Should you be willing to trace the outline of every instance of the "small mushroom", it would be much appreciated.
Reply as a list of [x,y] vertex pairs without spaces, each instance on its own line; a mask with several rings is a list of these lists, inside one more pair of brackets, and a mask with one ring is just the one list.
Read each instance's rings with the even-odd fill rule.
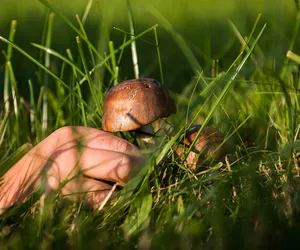
[[[216,129],[212,127],[205,127],[198,138],[194,146],[187,156],[185,160],[185,166],[190,168],[194,171],[197,167],[197,165],[204,165],[208,164],[212,160],[220,160],[227,152],[227,145],[224,141],[224,136],[221,132]],[[184,156],[185,148],[190,146],[195,139],[197,134],[201,127],[200,125],[197,125],[188,131],[187,131],[184,139],[182,143],[187,147],[181,146],[177,146],[176,152],[180,157]]]
[[153,135],[154,133],[151,123],[162,117],[166,117],[177,112],[175,104],[168,94],[168,90],[155,80],[150,78],[143,78],[139,79],[128,80],[111,88],[105,98],[104,102],[102,122],[102,128],[106,131],[112,132],[138,130]]

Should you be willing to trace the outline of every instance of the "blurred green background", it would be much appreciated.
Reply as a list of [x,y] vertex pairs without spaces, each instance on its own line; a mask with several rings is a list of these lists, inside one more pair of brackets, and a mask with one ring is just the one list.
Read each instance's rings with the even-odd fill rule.
[[[166,84],[176,92],[180,92],[185,84],[193,77],[193,69],[171,35],[160,24],[161,20],[151,14],[151,8],[155,8],[170,22],[173,27],[185,40],[198,60],[206,75],[210,75],[212,60],[219,59],[221,70],[226,70],[232,63],[240,51],[241,45],[229,24],[229,19],[237,27],[242,36],[249,35],[258,15],[262,14],[258,27],[267,22],[267,27],[259,43],[265,58],[276,61],[276,68],[279,72],[283,60],[287,51],[290,47],[297,20],[297,2],[293,0],[178,0],[154,0],[150,1],[142,0],[132,0],[131,4],[135,23],[136,35],[156,23],[158,24],[159,40],[165,80]],[[43,28],[48,11],[46,7],[37,0],[1,0],[0,17],[0,35],[8,38],[10,24],[13,19],[18,21],[15,42],[31,55],[38,59],[39,51],[30,44],[30,42],[41,43]],[[126,0],[95,0],[85,26],[89,37],[92,42],[101,53],[108,52],[108,41],[112,40],[115,44],[115,48],[122,44],[124,33],[111,28],[115,26],[129,32]],[[154,37],[153,32],[143,37],[148,41],[138,40],[137,45],[141,76],[146,76],[159,79],[159,70],[155,45],[150,45],[147,41],[154,43]],[[53,49],[65,55],[65,49],[70,48],[75,55],[77,51],[76,35],[59,17],[55,15],[52,45]],[[27,59],[14,51],[12,63],[15,71],[18,84],[22,95],[28,96],[28,79],[36,80],[36,67]],[[77,26],[75,15],[82,17],[88,0],[51,0],[52,5]],[[130,50],[128,46],[120,65],[120,80],[134,77]],[[3,87],[4,57],[3,52],[0,58],[0,82]],[[297,38],[292,51],[300,53],[299,35],[296,33]],[[52,71],[59,67],[60,62],[52,57]],[[0,43],[1,52],[6,50],[6,44]]]
[[[130,0],[137,35],[157,23],[157,27],[165,83],[179,106],[176,116],[170,117],[171,124],[186,126],[190,123],[203,124],[203,120],[226,134],[230,149],[228,166],[217,164],[208,171],[200,165],[196,175],[185,170],[181,161],[175,157],[173,147],[179,143],[175,137],[158,147],[153,159],[141,172],[142,180],[134,180],[128,190],[138,185],[139,191],[130,196],[121,206],[113,206],[115,211],[99,211],[91,216],[75,206],[67,206],[66,213],[56,201],[56,192],[41,207],[40,212],[27,206],[14,211],[1,224],[14,223],[13,230],[22,233],[9,236],[8,242],[19,248],[28,245],[44,246],[68,244],[82,246],[73,249],[86,249],[88,244],[109,249],[111,245],[119,249],[128,233],[122,224],[125,218],[137,228],[143,224],[140,213],[149,227],[149,232],[141,229],[140,239],[133,240],[134,245],[146,236],[153,239],[153,249],[174,248],[180,242],[183,249],[193,249],[187,245],[195,243],[195,249],[250,249],[285,249],[298,242],[300,228],[299,217],[299,170],[295,155],[292,163],[292,150],[299,145],[296,137],[299,131],[299,65],[295,63],[284,63],[288,49],[300,55],[300,41],[298,31],[300,20],[298,0]],[[0,122],[0,140],[2,165],[7,169],[6,157],[28,142],[34,145],[55,129],[65,125],[83,125],[86,116],[88,126],[101,127],[101,108],[97,107],[107,88],[97,88],[102,84],[112,86],[112,74],[101,68],[93,76],[92,87],[85,81],[80,88],[86,96],[95,91],[86,108],[81,110],[82,100],[73,94],[68,95],[66,88],[50,77],[45,77],[44,72],[14,49],[12,63],[20,94],[31,100],[36,99],[30,117],[22,105],[15,105],[20,111]],[[18,20],[14,42],[45,65],[45,52],[33,47],[31,43],[44,44],[42,36],[49,10],[37,0],[0,0],[0,35],[8,39],[11,21]],[[93,6],[84,26],[88,37],[101,55],[109,54],[108,42],[113,40],[115,49],[123,44],[124,34],[113,26],[129,32],[127,0],[93,0]],[[160,71],[153,30],[137,41],[140,76],[160,79]],[[78,53],[76,34],[59,16],[55,14],[51,48],[66,56],[66,49],[71,49],[73,56],[82,70],[82,63]],[[90,0],[49,0],[54,8],[77,27],[76,13],[81,19]],[[234,65],[232,64],[243,48],[237,34],[245,38],[250,35],[259,14],[261,16],[250,43],[251,47],[263,26],[267,25],[256,48],[241,70],[245,56]],[[127,46],[119,66],[119,81],[134,77],[130,46]],[[0,86],[0,115],[4,113],[2,108],[6,44],[0,43]],[[221,72],[233,65],[233,70],[216,79],[211,73],[212,65],[218,59]],[[62,81],[74,87],[78,82],[67,64]],[[62,61],[51,55],[51,70],[59,76],[62,66]],[[34,83],[37,98],[29,98],[28,79]],[[195,84],[197,63],[204,70],[199,85]],[[89,70],[93,67],[85,42],[82,42]],[[38,91],[47,82],[55,91]],[[123,249],[133,249],[132,242],[125,242]],[[0,227],[0,244],[6,237]],[[170,31],[163,19],[167,19],[174,31]],[[127,140],[134,141],[134,137],[128,134],[123,135]],[[42,103],[43,92],[47,94],[48,102]],[[21,216],[29,210],[33,211],[32,216]],[[43,128],[44,121],[48,121],[48,129]],[[164,157],[155,168],[160,156]],[[205,86],[205,93],[198,94]],[[186,44],[191,51],[182,47]],[[9,157],[11,163],[16,159]],[[145,212],[145,203],[149,210]]]

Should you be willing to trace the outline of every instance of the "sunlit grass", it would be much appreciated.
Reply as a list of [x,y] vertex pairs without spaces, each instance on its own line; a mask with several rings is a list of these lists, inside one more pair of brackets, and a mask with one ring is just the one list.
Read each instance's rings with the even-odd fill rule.
[[[59,191],[40,199],[43,190],[39,190],[24,204],[10,208],[1,217],[0,247],[20,248],[127,249],[258,249],[290,248],[298,240],[299,226],[299,170],[300,132],[299,94],[300,88],[298,60],[295,53],[296,63],[287,59],[279,70],[275,60],[264,53],[267,25],[258,17],[246,34],[242,34],[234,20],[228,24],[233,32],[229,37],[240,42],[241,46],[234,52],[236,56],[228,67],[216,70],[210,75],[204,70],[195,52],[173,24],[156,7],[148,10],[169,34],[177,45],[182,57],[186,58],[191,73],[190,82],[181,83],[181,93],[170,91],[177,104],[178,112],[167,120],[173,127],[172,133],[160,138],[156,148],[145,150],[146,158],[139,172],[122,190],[118,198],[100,210],[90,211],[82,201],[75,203],[59,198]],[[54,130],[65,125],[83,125],[101,128],[102,106],[104,97],[109,88],[131,75],[123,71],[122,63],[133,41],[148,43],[149,48],[154,49],[158,75],[165,81],[169,78],[164,70],[164,59],[160,52],[164,49],[160,44],[159,27],[154,23],[143,31],[135,32],[134,36],[122,28],[115,28],[123,38],[121,45],[111,40],[105,45],[109,48],[105,54],[97,49],[107,40],[99,41],[95,46],[90,39],[90,35],[85,29],[84,19],[77,15],[72,21],[54,5],[41,0],[49,9],[40,45],[34,41],[31,46],[41,51],[38,59],[32,56],[13,40],[13,34],[19,30],[13,21],[9,37],[1,33],[0,42],[7,46],[5,70],[5,98],[9,97],[9,105],[3,108],[0,126],[0,145],[2,149],[0,156],[1,175],[28,151],[30,142],[33,146]],[[199,123],[217,128],[225,134],[225,141],[231,147],[225,160],[213,162],[208,166],[200,166],[194,171],[185,167],[183,159],[178,157],[174,151],[189,127]],[[14,66],[10,62],[18,52],[36,66],[38,88],[33,87],[33,79],[27,79],[31,94],[27,101],[20,95],[14,73]],[[53,33],[51,27],[58,19],[77,34],[73,37],[78,47],[61,53],[51,48]],[[137,142],[133,133],[118,133],[131,142]],[[137,44],[138,58],[147,55]],[[84,17],[88,17],[91,8],[87,6]]]

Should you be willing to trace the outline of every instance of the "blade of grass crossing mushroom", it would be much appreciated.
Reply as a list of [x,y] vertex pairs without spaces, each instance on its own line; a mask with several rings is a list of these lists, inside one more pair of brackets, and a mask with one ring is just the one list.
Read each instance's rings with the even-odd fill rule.
[[[165,136],[165,140],[162,141],[159,153],[155,159],[155,164],[158,165],[163,159],[169,151],[173,146],[175,143],[180,137],[184,131],[185,130],[185,126],[181,126],[181,127],[173,137],[166,143],[165,142],[166,138]],[[184,124],[184,121],[183,122]]]
[[[227,111],[224,105],[220,104],[220,106],[222,110],[228,119],[229,122],[234,130],[234,132],[230,135],[226,136],[223,143],[219,145],[221,146],[220,147],[235,133],[240,139],[241,141],[241,138],[239,134],[238,129],[235,124],[230,117],[230,116]],[[215,86],[219,79],[224,76],[224,74],[220,74],[220,78],[218,75],[217,78],[218,80],[213,81],[209,84],[207,84],[205,79],[203,79],[203,81],[206,85],[207,86],[202,92],[201,90],[201,95],[207,96],[207,90],[213,88],[209,85],[213,85],[211,83]],[[217,99],[218,98],[216,94],[215,94],[212,89],[212,96]],[[189,126],[191,126],[193,122],[194,122],[198,115],[196,115]],[[247,120],[252,116],[250,115],[245,119]],[[247,152],[246,146],[245,148],[246,152]],[[203,107],[205,104],[204,102]],[[208,99],[210,98],[205,98]],[[198,114],[200,111],[199,109],[199,111]]]
[[188,129],[189,125],[188,126],[188,121],[190,114],[189,116],[190,112],[191,104],[193,98],[195,94],[196,89],[199,84],[201,78],[201,74],[200,73],[195,83],[190,96],[187,107],[186,111],[185,124],[185,128]]
[[266,25],[267,24],[265,24],[259,33],[253,44],[238,66],[233,73],[228,82],[225,86],[223,90],[218,98],[213,105],[205,120],[203,121],[202,125],[197,134],[195,138],[188,149],[185,157],[187,157],[187,156],[194,146],[200,135],[210,120],[217,107],[218,107],[223,99],[226,95],[235,79],[244,66],[247,61],[251,55],[255,47],[263,33],[265,29]]
[[[5,67],[4,80],[4,97],[3,101],[4,101],[5,112],[8,113],[9,113],[10,109],[10,100],[9,102],[10,96],[9,98],[10,88],[9,83],[10,81],[8,69],[8,68],[7,64]],[[16,30],[17,21],[15,20],[14,19],[11,23],[10,31],[9,36],[9,40],[14,41],[14,37]],[[13,48],[12,46],[8,44],[6,56],[6,62],[8,62],[11,60],[12,56]]]
[[[137,80],[139,77],[139,72],[138,59],[136,46],[136,42],[137,41],[133,40],[131,44],[131,48],[132,54],[133,65],[135,77]],[[127,7],[129,23],[130,33],[131,35],[131,39],[134,39],[135,36],[134,25],[133,16],[130,3],[130,0],[127,0]]]

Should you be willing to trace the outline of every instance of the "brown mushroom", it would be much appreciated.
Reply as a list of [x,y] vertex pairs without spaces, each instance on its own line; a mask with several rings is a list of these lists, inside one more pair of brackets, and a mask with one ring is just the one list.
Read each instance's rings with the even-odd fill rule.
[[139,79],[128,80],[112,87],[106,96],[104,102],[102,122],[102,126],[105,131],[113,132],[137,130],[137,129],[142,130],[148,133],[153,134],[152,126],[144,127],[160,118],[169,116],[170,115],[176,113],[176,107],[173,101],[168,94],[168,90],[155,80],[150,78],[143,78]]
[[[189,153],[185,160],[184,165],[194,170],[197,168],[197,165],[203,165],[208,164],[212,160],[220,160],[227,152],[227,144],[223,142],[224,140],[224,136],[221,132],[216,129],[212,127],[205,127],[198,138],[192,149]],[[180,156],[184,156],[184,152],[186,151],[186,148],[190,146],[195,139],[198,132],[201,127],[200,125],[195,125],[191,130],[187,131],[184,139],[183,144],[187,147],[181,146],[177,146],[176,153]]]

